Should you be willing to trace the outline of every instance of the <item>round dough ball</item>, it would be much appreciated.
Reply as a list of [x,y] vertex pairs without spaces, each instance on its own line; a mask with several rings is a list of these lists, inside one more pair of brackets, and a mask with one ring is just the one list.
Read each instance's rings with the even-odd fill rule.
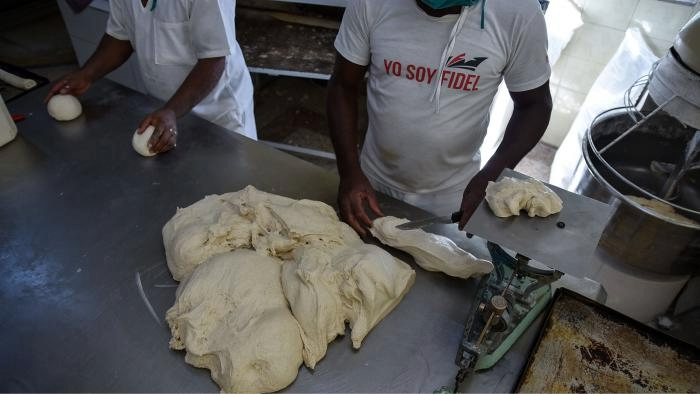
[[82,111],[82,107],[78,99],[71,95],[54,95],[49,101],[47,105],[48,113],[55,119],[59,121],[69,121],[74,119],[81,115]]
[[148,126],[145,131],[141,134],[138,133],[138,128],[135,132],[132,139],[132,145],[135,151],[144,156],[148,157],[156,155],[156,153],[151,152],[148,146],[148,142],[154,131],[155,130],[153,126]]

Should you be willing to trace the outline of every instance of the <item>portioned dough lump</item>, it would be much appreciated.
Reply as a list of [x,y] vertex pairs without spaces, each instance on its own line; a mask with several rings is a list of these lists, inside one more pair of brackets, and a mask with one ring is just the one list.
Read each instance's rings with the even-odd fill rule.
[[143,133],[139,134],[137,129],[134,133],[132,140],[132,146],[136,152],[143,156],[148,157],[154,156],[157,154],[149,150],[148,143],[155,129],[153,126],[148,126]]
[[539,216],[544,217],[560,212],[563,206],[562,201],[559,196],[541,182],[532,178],[522,179],[518,179],[510,177],[505,177],[497,182],[489,182],[486,190],[486,194],[485,198],[491,210],[496,216],[501,217],[518,216],[521,210],[525,210],[529,217]]
[[53,118],[59,121],[69,121],[74,119],[81,115],[82,111],[82,107],[78,99],[71,95],[53,95],[47,105],[47,111]]
[[402,219],[391,216],[386,216],[375,219],[370,230],[373,235],[385,244],[408,253],[415,259],[416,263],[424,269],[430,271],[438,271],[454,277],[467,278],[473,276],[479,276],[491,272],[493,266],[491,262],[477,258],[459,247],[449,238],[426,232],[420,229],[406,230],[397,229],[396,226],[408,222],[408,219]]
[[215,256],[200,265],[187,280],[182,282],[177,291],[177,301],[167,312],[166,319],[171,328],[172,338],[169,345],[174,349],[187,349],[186,362],[197,367],[210,369],[212,378],[225,392],[246,393],[275,392],[294,382],[302,361],[302,342],[299,326],[287,307],[280,281],[281,265],[277,259],[247,250],[239,250]]

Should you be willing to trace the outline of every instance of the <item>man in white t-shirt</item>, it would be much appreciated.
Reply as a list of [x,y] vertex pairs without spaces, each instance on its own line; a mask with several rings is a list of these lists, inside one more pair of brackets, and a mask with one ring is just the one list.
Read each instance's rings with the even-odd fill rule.
[[[337,52],[335,68],[329,85],[327,104],[331,135],[336,153],[340,180],[338,201],[342,218],[363,236],[371,223],[366,206],[376,215],[382,216],[375,195],[376,190],[440,215],[464,210],[459,226],[461,230],[483,198],[488,181],[494,180],[504,169],[514,167],[540,139],[548,124],[552,106],[548,83],[550,72],[547,56],[547,38],[543,13],[537,0],[349,0],[335,44]],[[499,84],[504,79],[514,101],[514,111],[499,149],[480,171],[479,149],[487,130],[489,109]],[[369,124],[361,153],[358,152],[357,99],[367,71],[367,101]]]
[[82,95],[92,83],[123,64],[132,54],[136,54],[143,81],[149,94],[164,101],[164,105],[144,118],[137,127],[141,134],[150,124],[156,129],[149,141],[150,152],[159,153],[176,147],[177,137],[176,119],[190,111],[212,122],[253,139],[258,139],[253,111],[253,85],[239,45],[235,37],[235,0],[111,0],[109,18],[106,31],[96,51],[81,68],[58,81],[49,92],[46,100],[56,94]]

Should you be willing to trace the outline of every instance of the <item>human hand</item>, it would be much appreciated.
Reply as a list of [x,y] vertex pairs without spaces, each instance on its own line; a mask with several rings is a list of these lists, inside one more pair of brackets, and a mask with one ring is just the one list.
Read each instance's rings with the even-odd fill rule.
[[148,144],[149,150],[154,153],[161,153],[175,148],[177,144],[177,132],[176,117],[174,111],[166,108],[161,108],[146,116],[138,126],[137,133],[142,134],[149,126],[153,126],[154,130]]
[[384,216],[379,207],[374,190],[364,174],[359,173],[351,177],[341,178],[338,195],[338,203],[342,220],[349,224],[362,238],[368,234],[367,229],[372,226],[372,221],[366,213],[365,205],[369,206],[371,212],[378,216]]
[[461,206],[462,215],[458,225],[459,231],[463,230],[465,226],[485,196],[485,190],[489,182],[495,178],[484,171],[481,171],[475,175],[464,190]]
[[78,70],[68,74],[60,79],[52,86],[44,100],[46,104],[53,96],[58,94],[65,95],[79,96],[85,93],[91,85],[92,81],[87,74],[83,70]]

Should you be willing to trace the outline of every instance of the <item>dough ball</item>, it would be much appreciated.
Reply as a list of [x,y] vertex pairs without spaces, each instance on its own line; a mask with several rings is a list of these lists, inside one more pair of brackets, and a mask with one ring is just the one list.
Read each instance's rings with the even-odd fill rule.
[[489,182],[486,191],[485,199],[494,214],[499,217],[519,216],[521,210],[525,210],[529,217],[539,216],[544,217],[560,212],[564,206],[559,196],[541,182],[533,178],[523,179],[518,179],[509,177],[505,177],[497,182]]
[[55,119],[59,121],[69,121],[74,119],[81,115],[82,111],[82,107],[78,99],[71,95],[54,95],[49,101],[47,105],[48,113]]
[[487,274],[494,268],[491,262],[477,258],[459,247],[451,239],[424,231],[420,229],[408,230],[400,230],[395,227],[409,221],[406,219],[402,219],[391,216],[387,216],[375,219],[370,232],[384,244],[409,253],[414,258],[416,263],[427,271],[438,271],[454,277],[465,278]]
[[148,142],[152,135],[155,129],[153,126],[148,126],[145,131],[141,134],[138,133],[138,128],[134,133],[132,140],[132,146],[136,152],[143,156],[150,157],[156,155],[156,153],[151,152],[148,146]]

